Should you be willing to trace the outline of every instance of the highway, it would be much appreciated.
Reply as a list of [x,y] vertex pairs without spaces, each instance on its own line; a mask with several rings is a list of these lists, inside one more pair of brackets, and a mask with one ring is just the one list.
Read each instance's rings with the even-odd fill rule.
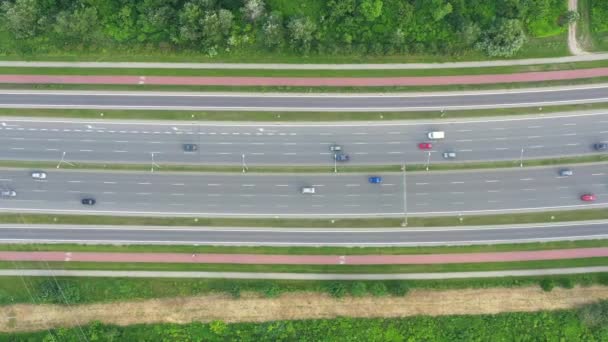
[[[72,162],[136,163],[179,164],[241,165],[244,160],[247,165],[322,165],[333,166],[333,153],[328,150],[331,144],[340,144],[351,158],[350,164],[371,164],[433,163],[527,159],[597,154],[591,146],[598,142],[608,142],[608,112],[589,112],[556,115],[460,120],[371,123],[306,124],[206,123],[181,123],[32,119],[0,119],[0,160],[48,161],[59,162],[65,152],[64,160]],[[445,130],[446,139],[434,142],[431,151],[421,151],[417,143],[428,141],[427,131]],[[442,152],[455,151],[458,157],[453,161],[443,161]],[[186,143],[199,144],[197,152],[185,152],[181,146]]]
[[[476,214],[603,207],[608,205],[608,177],[605,164],[574,166],[574,177],[559,177],[557,168],[526,168],[455,172],[421,172],[404,174],[398,173],[383,174],[383,184],[370,184],[365,174],[340,173],[314,174],[212,174],[109,172],[48,170],[48,179],[43,181],[32,179],[28,170],[0,169],[0,188],[18,192],[16,197],[0,199],[0,210],[18,212],[85,213],[155,216],[195,216],[298,217],[312,218],[325,217],[402,217],[405,210],[410,215],[441,215]],[[580,201],[580,195],[593,192],[598,200],[592,203]],[[82,206],[80,199],[95,197],[98,203],[94,206]],[[312,195],[301,194],[300,189],[305,186],[314,186],[317,192]],[[404,185],[408,195],[404,197]]]
[[135,227],[125,226],[115,227],[93,226],[37,225],[0,225],[0,242],[9,243],[46,243],[50,242],[116,244],[172,244],[195,245],[256,245],[279,246],[406,246],[492,244],[543,241],[597,239],[608,237],[608,222],[583,222],[579,223],[544,224],[512,226],[495,226],[459,228],[358,229],[289,229],[253,228],[159,227]]
[[394,111],[421,110],[462,109],[480,108],[544,106],[564,104],[602,102],[608,101],[608,84],[514,90],[501,90],[465,92],[390,94],[313,94],[215,93],[141,92],[83,91],[32,91],[4,90],[0,91],[0,107],[19,108],[71,108],[94,109],[145,109],[168,110],[228,110],[251,111]]

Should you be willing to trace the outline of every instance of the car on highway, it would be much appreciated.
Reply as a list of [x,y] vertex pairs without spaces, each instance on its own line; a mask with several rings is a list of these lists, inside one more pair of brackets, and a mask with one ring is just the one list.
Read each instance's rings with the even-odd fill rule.
[[335,152],[342,151],[342,147],[341,145],[333,144],[334,145],[330,145],[329,149],[331,152]]
[[568,177],[573,175],[574,174],[572,169],[566,168],[559,170],[559,176],[564,177]]
[[604,151],[608,150],[608,143],[595,143],[593,146],[596,151]]
[[424,150],[428,150],[432,149],[433,146],[432,143],[427,142],[423,142],[418,144],[419,149]]
[[47,176],[46,172],[40,171],[35,171],[31,173],[31,177],[34,179],[39,180],[43,180],[47,178]]
[[446,159],[455,159],[456,157],[456,152],[451,151],[449,152],[444,152],[443,154],[443,158]]
[[91,206],[96,204],[96,200],[93,198],[84,198],[81,200],[81,204],[83,205],[87,205]]
[[445,138],[445,132],[443,131],[430,131],[432,132],[428,132],[427,135],[428,139],[436,140]]
[[592,194],[584,194],[579,198],[583,201],[588,202],[592,202],[596,200],[596,195]]
[[315,194],[316,190],[315,187],[310,186],[306,186],[301,188],[301,193],[304,194]]
[[378,176],[371,176],[368,178],[368,182],[372,184],[378,184],[382,183],[382,177]]
[[9,198],[12,197],[16,197],[17,194],[16,191],[10,189],[0,190],[0,197],[5,197]]
[[338,162],[346,162],[350,160],[350,158],[348,154],[341,153],[337,153],[335,154],[334,155],[334,159]]
[[182,146],[184,151],[187,152],[194,152],[198,150],[198,145],[194,144],[183,144]]

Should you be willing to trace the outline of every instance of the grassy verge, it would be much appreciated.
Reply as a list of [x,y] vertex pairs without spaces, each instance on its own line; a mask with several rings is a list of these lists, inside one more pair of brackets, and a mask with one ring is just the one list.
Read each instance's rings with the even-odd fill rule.
[[526,251],[548,250],[581,248],[608,247],[608,240],[580,240],[576,241],[557,241],[537,243],[524,243],[512,244],[455,246],[421,247],[298,247],[236,246],[206,246],[172,245],[93,245],[71,244],[0,244],[0,251],[35,251],[90,252],[139,253],[185,253],[189,254],[218,253],[263,254],[314,255],[388,255],[397,254],[401,255],[414,254],[480,253],[487,252]]
[[0,261],[0,269],[54,269],[77,270],[108,270],[131,271],[198,271],[221,272],[265,272],[296,273],[328,273],[351,274],[396,273],[460,272],[476,271],[494,271],[528,269],[538,269],[580,267],[603,266],[608,265],[608,257],[597,257],[595,258],[567,259],[563,260],[545,260],[510,262],[443,264],[402,265],[277,265],[255,264],[201,264],[167,263],[81,262],[30,262],[22,261],[18,262]]
[[[516,160],[506,161],[454,163],[431,164],[428,171],[468,170],[485,169],[510,168],[520,167],[520,161]],[[523,160],[524,166],[528,167],[560,165],[567,165],[587,163],[599,163],[608,161],[608,155],[602,154],[592,154],[594,155],[555,158]],[[202,165],[161,164],[160,168],[155,168],[155,172],[205,172],[242,173],[242,166]],[[310,166],[286,165],[284,166],[248,166],[248,173],[319,173],[334,172],[333,166]],[[74,163],[62,165],[62,168],[68,170],[95,170],[118,171],[150,171],[150,166],[145,164]],[[402,172],[402,165],[340,165],[337,171],[345,173],[394,172]],[[29,169],[36,168],[55,168],[58,164],[54,162],[30,161],[20,161],[0,160],[0,167],[11,168],[25,168]],[[426,170],[426,165],[420,164],[408,164],[405,169],[409,172]]]
[[355,93],[384,92],[421,92],[444,91],[488,90],[505,89],[514,89],[593,84],[604,83],[608,82],[608,77],[595,77],[567,80],[556,80],[533,82],[500,83],[467,85],[463,84],[457,84],[434,86],[390,86],[368,87],[330,87],[326,86],[312,87],[290,86],[197,86],[175,85],[123,85],[99,84],[0,84],[0,89],[45,90],[103,90],[126,91],[182,91],[205,92],[211,91],[232,92],[265,92],[332,93]]
[[0,116],[7,116],[41,118],[51,117],[56,118],[105,119],[151,120],[202,121],[268,121],[295,122],[299,121],[314,122],[345,121],[363,121],[374,120],[378,121],[446,119],[525,115],[538,114],[565,113],[569,112],[604,109],[608,109],[608,103],[590,103],[582,104],[550,106],[540,109],[536,107],[479,109],[463,110],[427,111],[395,112],[246,112],[224,111],[205,111],[141,110],[102,110],[80,109],[34,109],[0,108]]
[[147,76],[194,76],[227,77],[235,76],[250,77],[389,77],[410,76],[414,77],[427,76],[449,76],[472,75],[507,74],[533,72],[582,69],[591,68],[608,67],[608,61],[598,61],[527,65],[504,66],[496,67],[464,68],[429,69],[383,69],[333,70],[292,70],[270,69],[175,69],[141,68],[82,68],[60,67],[0,67],[0,74],[33,75],[85,75],[90,76],[94,75]]
[[595,284],[608,285],[608,273],[593,273],[591,274],[533,277],[517,277],[435,280],[381,281],[303,281],[214,279],[104,278],[66,277],[0,277],[0,305],[23,303],[42,304],[40,303],[77,304],[171,297],[178,297],[214,293],[226,293],[238,297],[242,291],[254,291],[270,297],[286,292],[307,291],[326,293],[338,297],[347,296],[355,283],[365,283],[368,289],[377,284],[382,284],[385,294],[403,295],[410,289],[453,289],[532,286],[550,282],[553,286],[571,287],[575,285],[589,286]]
[[[385,227],[401,227],[403,218],[371,218],[349,219],[292,219],[278,218],[274,219],[244,218],[208,218],[152,217],[118,216],[85,215],[23,214],[0,214],[0,222],[5,223],[36,224],[66,224],[89,225],[127,225],[150,226],[197,226],[206,227],[210,226],[227,227],[259,227],[334,228],[362,228]],[[431,227],[488,225],[563,222],[608,219],[608,209],[587,209],[585,210],[570,210],[522,213],[513,214],[427,217],[409,217],[408,222],[408,227]]]
[[436,341],[440,342],[449,341],[606,341],[608,337],[607,321],[605,313],[608,309],[608,302],[604,301],[565,310],[557,310],[534,312],[507,312],[496,314],[472,315],[455,315],[431,317],[419,315],[410,317],[388,318],[359,318],[343,317],[328,319],[289,320],[251,323],[240,323],[217,321],[204,323],[196,322],[186,324],[160,323],[123,326],[112,325],[95,322],[71,328],[62,328],[33,332],[2,334],[0,336],[8,341],[78,341],[83,338],[90,341],[101,340],[100,336],[108,336],[107,341],[172,341],[179,339],[193,341]]

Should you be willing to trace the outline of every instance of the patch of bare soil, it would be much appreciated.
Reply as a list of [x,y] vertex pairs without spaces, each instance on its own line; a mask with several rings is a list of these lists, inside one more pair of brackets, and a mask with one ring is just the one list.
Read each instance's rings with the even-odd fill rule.
[[340,316],[361,317],[400,317],[416,315],[489,314],[505,312],[566,309],[608,298],[608,286],[593,286],[570,289],[555,289],[551,292],[544,292],[538,287],[448,290],[439,291],[429,290],[412,290],[406,297],[373,297],[336,299],[320,293],[290,293],[274,298],[264,298],[254,294],[245,294],[241,299],[233,299],[224,295],[210,295],[191,297],[69,306],[53,305],[13,305],[0,307],[0,332],[32,331],[62,326],[67,327],[98,320],[105,323],[121,325],[164,322],[185,323],[196,321],[208,322],[214,320],[222,320],[228,322],[258,322],[276,320],[331,318]]

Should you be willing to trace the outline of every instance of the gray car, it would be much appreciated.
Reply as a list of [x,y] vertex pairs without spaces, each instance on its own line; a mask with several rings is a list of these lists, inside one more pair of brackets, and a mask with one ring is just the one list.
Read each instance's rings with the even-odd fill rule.
[[443,158],[446,159],[455,159],[456,157],[456,152],[451,151],[449,152],[444,152],[443,154]]
[[16,191],[12,190],[1,190],[0,193],[0,197],[16,197],[17,194]]
[[186,152],[194,152],[198,150],[198,145],[194,144],[183,144],[183,150]]
[[573,170],[571,169],[566,168],[564,169],[560,169],[559,171],[559,175],[563,177],[573,176]]

